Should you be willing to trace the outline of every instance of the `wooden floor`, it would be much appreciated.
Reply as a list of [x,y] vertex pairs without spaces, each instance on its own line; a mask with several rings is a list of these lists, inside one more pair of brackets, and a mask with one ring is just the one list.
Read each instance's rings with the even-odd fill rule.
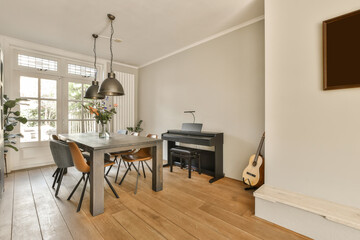
[[[255,217],[254,212],[254,199],[251,192],[243,191],[244,186],[241,182],[225,178],[212,184],[208,184],[209,176],[193,173],[193,179],[187,179],[187,171],[174,166],[174,173],[169,173],[169,168],[164,168],[164,190],[155,194],[151,189],[151,174],[147,170],[147,179],[141,177],[137,195],[133,193],[136,180],[135,171],[130,172],[121,186],[114,184],[120,198],[116,199],[107,185],[105,193],[105,213],[96,217],[92,217],[89,211],[89,187],[86,192],[81,212],[77,213],[76,208],[80,195],[82,183],[71,201],[66,200],[69,194],[80,177],[79,173],[73,167],[64,177],[58,198],[54,198],[54,191],[51,187],[55,165],[26,171],[18,171],[9,175],[5,182],[6,192],[0,202],[0,239],[137,239],[230,239],[256,239],[277,240],[308,239],[300,235]],[[109,173],[109,179],[113,182],[116,171],[116,167]],[[120,176],[124,173],[123,167]]]

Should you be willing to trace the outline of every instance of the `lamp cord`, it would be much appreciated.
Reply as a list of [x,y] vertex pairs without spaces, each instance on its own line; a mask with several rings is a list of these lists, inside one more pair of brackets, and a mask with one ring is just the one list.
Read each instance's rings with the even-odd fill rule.
[[95,58],[94,62],[95,76],[94,81],[98,80],[97,79],[97,70],[96,65],[97,61],[96,48],[96,39],[94,36],[94,45],[93,50]]
[[110,68],[110,72],[114,72],[112,70],[113,57],[112,44],[112,40],[114,32],[113,24],[113,20],[111,20],[111,29],[110,44],[111,60]]

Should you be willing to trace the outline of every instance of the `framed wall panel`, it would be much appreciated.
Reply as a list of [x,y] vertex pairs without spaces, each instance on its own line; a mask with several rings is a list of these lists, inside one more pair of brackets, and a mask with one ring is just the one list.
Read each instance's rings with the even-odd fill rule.
[[323,22],[323,89],[326,90],[347,88],[360,87],[360,14],[360,10],[327,20]]

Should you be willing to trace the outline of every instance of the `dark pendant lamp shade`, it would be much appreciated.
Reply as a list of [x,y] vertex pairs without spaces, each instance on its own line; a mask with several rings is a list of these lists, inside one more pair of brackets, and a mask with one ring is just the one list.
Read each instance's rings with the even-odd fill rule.
[[[96,81],[97,75],[97,69],[95,73],[95,78],[93,82],[92,80],[92,84],[86,91],[84,98],[89,99],[103,99],[106,97],[102,94],[98,93],[99,87],[97,79]],[[94,67],[96,70],[96,40],[98,36],[97,34],[93,34],[94,42],[94,47],[93,49],[95,58],[94,63]]]
[[97,81],[93,81],[92,84],[86,91],[84,98],[89,99],[104,99],[105,97],[105,96],[99,93],[98,94],[99,86]]
[[108,18],[109,18],[111,22],[111,26],[110,45],[111,60],[110,65],[110,71],[108,74],[108,78],[103,81],[100,88],[99,93],[106,96],[120,96],[124,95],[124,90],[120,82],[115,78],[115,74],[112,69],[113,58],[112,43],[113,33],[114,35],[113,21],[116,17],[108,13]]
[[122,86],[120,82],[115,78],[115,73],[111,72],[109,73],[108,74],[108,78],[103,81],[100,88],[99,93],[103,95],[110,96],[120,96],[124,95],[124,91]]

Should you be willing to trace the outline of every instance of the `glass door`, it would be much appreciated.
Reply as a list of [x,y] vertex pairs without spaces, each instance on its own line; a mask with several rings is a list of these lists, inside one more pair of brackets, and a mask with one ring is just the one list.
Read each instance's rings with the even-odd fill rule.
[[20,106],[20,111],[22,115],[28,119],[28,123],[20,125],[20,130],[24,137],[19,139],[23,143],[30,142],[37,142],[48,141],[53,134],[57,134],[62,129],[58,129],[58,120],[60,115],[58,107],[58,80],[50,76],[31,74],[20,74],[20,97],[29,100],[24,102]]
[[82,105],[93,101],[89,100],[83,98],[87,89],[90,85],[90,83],[79,80],[74,79],[70,79],[66,82],[67,96],[67,100],[66,109],[67,115],[65,127],[68,133],[77,133],[96,132],[96,127],[97,129],[96,123],[93,117],[90,113],[83,108]]

